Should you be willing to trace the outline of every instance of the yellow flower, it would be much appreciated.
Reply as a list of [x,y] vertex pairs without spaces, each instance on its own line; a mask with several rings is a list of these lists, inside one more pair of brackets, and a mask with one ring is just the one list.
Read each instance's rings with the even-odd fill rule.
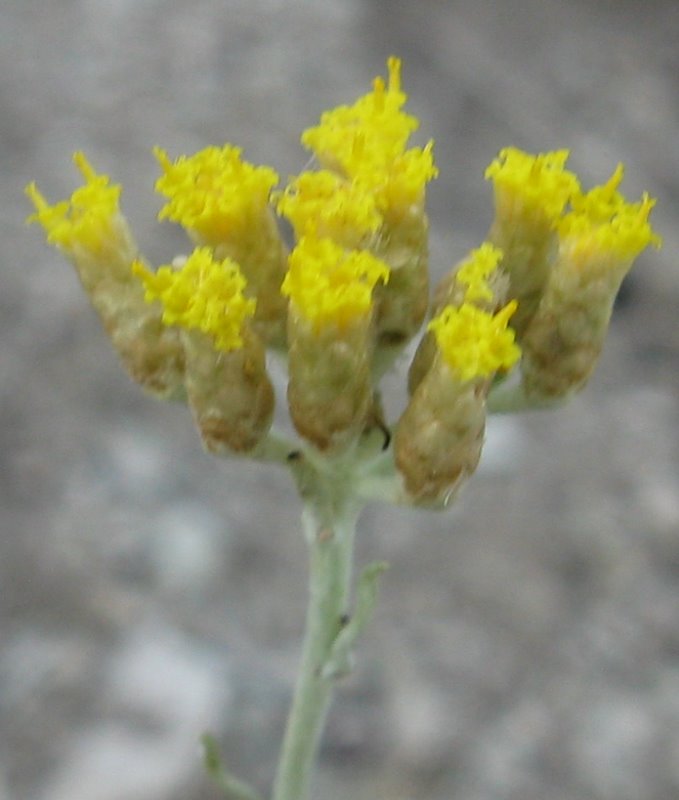
[[401,89],[400,77],[401,61],[391,56],[388,60],[389,79],[388,86],[380,76],[374,80],[372,92],[360,98],[351,106],[341,106],[323,113],[319,125],[308,129],[302,135],[302,144],[314,152],[324,166],[354,180],[367,190],[374,193],[380,210],[406,207],[414,203],[421,203],[425,184],[439,173],[434,165],[431,141],[423,148],[405,150],[410,134],[418,128],[419,120],[401,110],[408,97]]
[[169,266],[162,266],[154,274],[140,262],[135,262],[132,268],[134,273],[142,280],[146,292],[145,297],[148,303],[159,299],[163,306],[163,322],[168,325],[177,325],[190,329],[198,329],[212,336],[218,349],[226,351],[237,349],[243,346],[242,330],[247,320],[253,316],[256,304],[255,300],[244,297],[245,281],[237,264],[229,259],[215,261],[209,248],[204,247],[195,249],[179,270]]
[[508,325],[509,319],[518,307],[516,301],[512,301],[494,315],[466,302],[460,307],[446,306],[442,312],[429,323],[428,329],[433,331],[444,360],[461,381],[465,382],[478,377],[489,377],[499,370],[507,370],[513,366],[520,357],[520,350],[514,340],[514,332]]
[[158,214],[159,220],[166,218],[179,223],[191,234],[203,243],[216,245],[256,234],[268,205],[270,192],[278,181],[278,174],[270,167],[256,167],[241,159],[241,149],[230,145],[220,147],[209,147],[189,157],[182,156],[172,163],[163,149],[155,148],[154,152],[164,173],[156,182],[156,190],[167,197],[169,201]]
[[455,274],[455,279],[465,287],[465,301],[469,302],[480,301],[492,301],[494,296],[493,291],[487,280],[495,271],[503,256],[502,250],[485,241],[478,249],[472,251]]
[[572,211],[564,216],[558,226],[562,251],[573,265],[581,268],[596,261],[626,267],[650,244],[659,247],[662,240],[653,230],[648,220],[649,215],[656,202],[645,193],[638,203],[628,203],[618,189],[624,173],[623,165],[619,164],[611,177],[604,185],[596,187],[586,194],[578,193],[571,199]]
[[549,277],[557,245],[557,225],[569,201],[579,189],[578,177],[564,168],[570,151],[560,150],[533,155],[512,147],[503,149],[486,170],[485,177],[493,182],[495,214],[487,239],[504,251],[502,267],[509,279],[508,296],[519,300],[519,310],[512,321],[519,340],[534,314]]
[[374,79],[372,92],[360,98],[351,106],[343,105],[323,113],[319,125],[305,130],[302,135],[302,144],[317,155],[323,165],[344,170],[359,157],[369,161],[373,158],[380,160],[390,159],[402,152],[411,133],[417,129],[419,123],[416,118],[403,112],[402,108],[408,97],[401,89],[400,76],[401,60],[391,56],[388,60],[389,81],[387,86],[381,77]]
[[71,256],[76,249],[84,249],[94,254],[109,248],[118,235],[120,185],[110,185],[108,176],[97,174],[82,152],[76,152],[72,158],[85,180],[85,184],[73,192],[70,198],[50,206],[33,182],[25,189],[37,211],[28,218],[28,222],[37,222],[42,225],[47,235],[47,241],[63,250]]
[[513,216],[536,217],[554,225],[562,213],[569,200],[578,190],[579,184],[576,176],[564,168],[569,155],[569,150],[562,150],[533,155],[524,152],[516,148],[510,147],[501,150],[498,156],[488,167],[485,172],[485,178],[493,181],[496,199],[500,211]]
[[571,210],[577,214],[584,214],[594,222],[607,222],[617,210],[626,204],[625,197],[617,190],[624,176],[624,165],[619,163],[610,178],[605,184],[595,187],[588,192],[577,191],[571,198]]
[[372,305],[372,291],[377,281],[388,281],[389,269],[385,264],[367,251],[347,251],[329,239],[304,236],[289,256],[289,268],[281,288],[282,293],[290,298],[301,315],[318,328],[328,325],[335,325],[342,328],[370,312]]
[[349,162],[348,171],[359,184],[374,192],[378,206],[383,213],[396,209],[406,209],[413,205],[423,203],[425,185],[439,175],[433,159],[433,140],[423,148],[411,148],[389,160],[375,158],[369,159],[359,156]]
[[346,180],[336,173],[326,170],[304,172],[291,181],[278,199],[277,212],[290,221],[298,239],[307,233],[315,234],[321,238],[327,237],[346,247],[355,247],[376,232],[383,220],[377,209],[374,194],[354,182]]

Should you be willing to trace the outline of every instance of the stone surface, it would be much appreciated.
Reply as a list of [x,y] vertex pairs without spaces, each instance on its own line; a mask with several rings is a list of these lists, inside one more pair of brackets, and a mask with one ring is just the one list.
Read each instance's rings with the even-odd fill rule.
[[[123,206],[150,261],[163,262],[188,246],[178,231],[155,222],[153,143],[177,154],[227,140],[243,145],[248,158],[293,174],[307,161],[296,139],[324,108],[357,97],[393,52],[404,57],[404,83],[422,123],[421,142],[433,135],[441,176],[430,192],[433,272],[438,276],[485,235],[492,203],[482,170],[501,147],[512,144],[531,150],[571,147],[573,165],[587,185],[605,180],[620,159],[627,164],[626,191],[634,197],[646,188],[659,200],[655,219],[666,247],[644,255],[626,285],[598,373],[584,393],[564,410],[500,421],[490,430],[488,460],[450,513],[439,515],[372,506],[363,517],[360,557],[389,560],[376,620],[360,651],[356,671],[339,692],[324,742],[316,796],[438,800],[666,800],[679,795],[679,275],[679,49],[679,4],[666,1],[492,0],[197,0],[191,3],[144,0],[4,0],[0,28],[0,337],[0,799],[5,800],[171,800],[218,797],[202,774],[196,737],[207,726],[219,736],[227,763],[265,790],[269,786],[295,668],[304,604],[305,551],[297,526],[298,505],[287,477],[273,469],[214,460],[203,454],[186,410],[148,400],[124,377],[68,266],[22,223],[28,210],[22,187],[33,178],[53,200],[67,195],[77,182],[69,153],[79,148],[124,186]],[[392,380],[387,405],[399,408],[403,381]]]

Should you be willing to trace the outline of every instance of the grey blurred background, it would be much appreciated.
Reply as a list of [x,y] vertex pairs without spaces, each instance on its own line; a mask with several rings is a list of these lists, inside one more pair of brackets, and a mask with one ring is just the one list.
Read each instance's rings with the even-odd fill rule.
[[[627,164],[624,192],[636,199],[644,188],[659,199],[654,218],[666,246],[644,254],[626,283],[599,370],[587,390],[563,411],[492,420],[483,465],[452,512],[436,514],[372,506],[363,515],[359,557],[389,560],[376,621],[362,643],[355,672],[340,688],[325,736],[315,797],[405,800],[670,800],[679,796],[679,330],[679,2],[656,0],[495,0],[222,0],[0,0],[0,514],[0,798],[6,800],[212,800],[219,797],[201,771],[197,738],[206,728],[216,733],[228,764],[266,791],[271,778],[297,659],[305,598],[305,548],[298,530],[298,503],[286,473],[204,456],[186,410],[148,400],[123,374],[69,266],[23,221],[29,209],[22,187],[33,178],[52,201],[68,196],[79,180],[69,158],[77,148],[124,186],[123,206],[149,259],[159,264],[187,248],[181,232],[154,220],[161,201],[151,190],[158,171],[149,148],[158,143],[174,156],[228,140],[242,145],[249,160],[272,164],[286,177],[306,163],[297,135],[325,109],[365,92],[390,53],[401,55],[411,110],[422,118],[420,142],[434,136],[441,175],[430,191],[433,273],[437,276],[482,239],[491,219],[491,193],[482,171],[500,148],[510,144],[534,151],[567,147],[586,187],[605,180],[620,160]],[[389,384],[392,408],[402,400],[401,380]]]

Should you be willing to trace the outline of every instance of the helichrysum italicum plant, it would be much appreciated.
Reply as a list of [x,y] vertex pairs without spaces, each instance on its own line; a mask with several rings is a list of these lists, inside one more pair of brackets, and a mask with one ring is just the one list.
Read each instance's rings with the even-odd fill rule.
[[[371,499],[444,509],[480,462],[487,413],[551,405],[566,399],[584,387],[600,355],[618,286],[645,247],[661,243],[648,221],[654,200],[627,201],[618,190],[624,169],[619,165],[607,183],[585,192],[567,166],[568,150],[532,155],[511,147],[501,151],[485,172],[494,189],[495,214],[486,239],[451,269],[430,296],[425,189],[437,174],[431,141],[421,148],[408,146],[419,120],[405,112],[399,59],[388,59],[388,79],[375,78],[372,91],[352,103],[323,113],[318,124],[302,133],[302,144],[314,155],[314,167],[291,178],[283,188],[273,168],[248,164],[239,148],[228,144],[172,160],[162,148],[154,149],[162,172],[155,188],[167,199],[158,216],[182,225],[196,249],[155,270],[141,255],[119,206],[120,188],[95,171],[81,152],[73,158],[85,181],[68,199],[50,206],[33,183],[26,189],[48,240],[70,260],[130,376],[156,397],[187,402],[207,451],[219,455],[241,455],[290,467],[303,501],[303,528],[310,551],[310,597],[302,661],[272,794],[273,800],[304,800],[308,795],[310,774],[335,679],[348,671],[354,642],[370,616],[383,563],[365,567],[351,596],[354,527],[361,508]],[[407,344],[422,330],[408,373],[409,399],[398,420],[384,418],[379,381]],[[292,440],[273,430],[274,393],[267,369],[267,352],[286,361],[289,377],[286,403],[299,438]],[[228,795],[253,798],[256,792],[224,772],[208,737],[205,762]],[[280,235],[276,215],[286,218],[295,233],[291,250]]]

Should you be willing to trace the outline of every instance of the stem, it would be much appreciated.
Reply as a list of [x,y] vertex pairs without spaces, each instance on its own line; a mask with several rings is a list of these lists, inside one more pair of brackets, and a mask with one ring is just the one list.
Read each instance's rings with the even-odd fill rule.
[[311,771],[315,760],[321,734],[332,696],[333,680],[323,675],[323,669],[331,654],[333,644],[346,622],[344,615],[348,607],[351,580],[355,526],[359,508],[340,482],[327,479],[316,485],[312,496],[308,496],[302,519],[305,534],[310,550],[309,601],[300,669],[285,733],[273,793],[273,800],[305,800],[308,796]]
[[204,763],[208,773],[226,797],[232,800],[261,800],[259,794],[248,785],[227,772],[222,765],[216,741],[210,734],[204,734],[201,740],[204,748]]

